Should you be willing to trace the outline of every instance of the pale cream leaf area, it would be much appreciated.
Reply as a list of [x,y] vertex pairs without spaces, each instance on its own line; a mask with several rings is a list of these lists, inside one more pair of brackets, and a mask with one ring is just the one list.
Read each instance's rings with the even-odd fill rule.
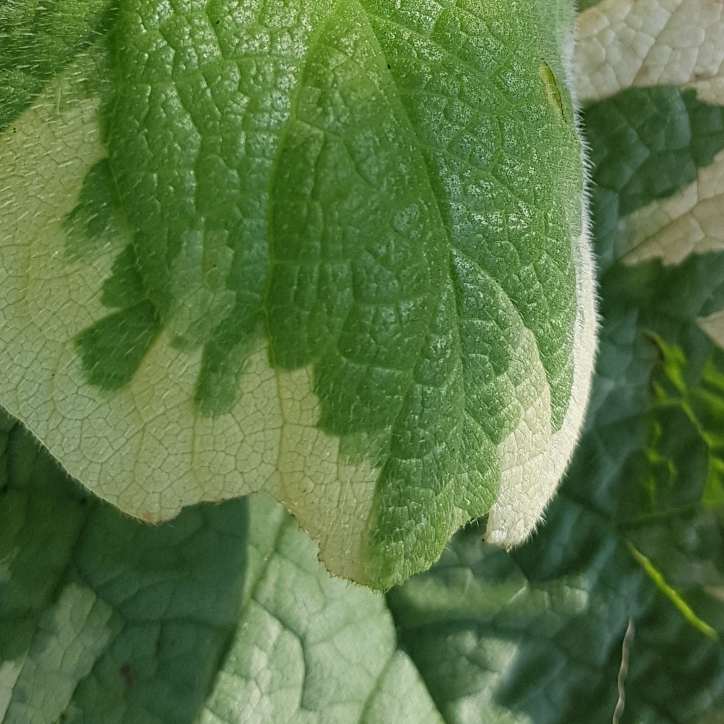
[[724,348],[724,310],[715,313],[707,317],[697,320],[698,326],[719,346]]
[[656,85],[676,85],[696,88],[701,102],[724,103],[724,4],[716,0],[604,0],[596,5],[580,13],[577,20],[578,41],[575,53],[575,85],[579,99],[584,102],[601,100],[629,87],[644,87]]

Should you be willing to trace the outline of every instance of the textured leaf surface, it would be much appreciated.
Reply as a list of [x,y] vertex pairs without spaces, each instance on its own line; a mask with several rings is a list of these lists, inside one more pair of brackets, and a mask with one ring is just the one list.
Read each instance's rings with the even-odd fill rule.
[[[589,108],[590,141],[605,170],[593,192],[598,257],[601,261],[602,339],[590,409],[581,448],[539,534],[512,555],[482,543],[483,523],[471,524],[448,545],[438,566],[388,593],[386,601],[371,593],[329,578],[313,560],[313,547],[280,510],[263,498],[194,507],[169,523],[151,529],[124,518],[71,483],[22,429],[3,417],[0,440],[0,721],[48,721],[183,724],[362,722],[569,724],[613,722],[625,630],[632,624],[622,724],[719,724],[724,718],[724,524],[724,359],[715,342],[724,347],[724,253],[677,226],[679,217],[715,240],[719,223],[716,128],[696,122],[691,107],[715,119],[714,98],[661,87],[622,99],[635,114],[620,114],[621,99]],[[32,308],[29,318],[45,330],[48,312],[83,296],[80,290],[110,278],[84,323],[89,327],[141,289],[132,259],[117,238],[130,234],[102,147],[77,175],[71,201],[50,213],[43,232],[60,234],[66,260],[84,270],[77,285]],[[620,76],[619,54],[632,51],[644,59],[631,78],[675,46],[642,43],[652,18],[661,17],[667,33],[683,27],[678,58],[685,82],[693,82],[686,58],[703,59],[716,25],[717,3],[658,2],[601,3],[592,8],[608,14],[601,77]],[[83,111],[77,97],[54,89],[53,112]],[[27,192],[29,199],[69,167],[66,156]],[[25,367],[49,359],[30,344],[18,355]],[[553,108],[560,93],[544,65],[540,76]],[[78,134],[70,154],[93,150],[95,135]],[[224,304],[212,277],[206,288],[217,312]],[[204,334],[190,314],[179,328],[187,334]],[[51,148],[55,132],[43,137],[40,123],[29,134]],[[68,75],[75,80],[94,75],[81,64]],[[183,277],[189,296],[205,284]],[[102,91],[85,84],[94,109]],[[37,386],[25,380],[20,394],[35,394]],[[629,8],[617,25],[611,9]],[[128,332],[153,329],[155,317]],[[224,262],[217,245],[208,265]],[[697,162],[697,143],[711,158]],[[30,272],[44,268],[29,255]],[[168,397],[163,374],[154,380]],[[714,88],[716,75],[699,79]],[[662,83],[680,82],[664,73]]]
[[185,505],[265,490],[285,505],[320,544],[323,561],[337,574],[383,589],[430,564],[462,522],[490,511],[488,538],[506,546],[521,542],[535,525],[568,461],[585,408],[594,348],[593,286],[584,215],[582,158],[564,67],[570,6],[472,0],[454,5],[376,2],[213,2],[197,7],[130,0],[119,5],[109,36],[74,61],[0,137],[0,169],[3,404],[27,424],[72,475],[121,509],[147,521],[172,517]]
[[[379,724],[408,720],[452,724],[472,722],[609,722],[618,695],[616,685],[624,629],[631,618],[636,623],[626,687],[628,718],[655,724],[715,722],[724,709],[724,648],[684,616],[629,553],[627,542],[641,551],[699,621],[724,635],[722,529],[720,513],[724,360],[690,320],[724,304],[722,256],[691,257],[681,267],[615,265],[604,278],[602,347],[587,430],[562,493],[550,509],[548,523],[533,541],[512,555],[481,542],[482,526],[471,525],[453,541],[437,566],[387,595],[392,618],[379,595],[330,578],[314,560],[314,547],[281,510],[263,498],[194,507],[169,523],[149,529],[80,492],[17,425],[4,421],[1,561],[4,567],[0,635],[7,700],[5,722],[24,721],[25,691],[60,691],[53,661],[63,661],[61,673],[77,683],[72,697],[54,705],[69,721],[168,722],[361,722]],[[676,303],[698,278],[701,294],[686,307]],[[652,342],[648,329],[666,335],[681,348]],[[68,656],[57,658],[58,646],[67,646]],[[42,646],[53,635],[54,649]]]

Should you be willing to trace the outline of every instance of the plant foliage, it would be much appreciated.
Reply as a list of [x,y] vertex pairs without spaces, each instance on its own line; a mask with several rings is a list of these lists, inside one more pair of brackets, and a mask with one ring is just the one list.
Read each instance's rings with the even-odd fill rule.
[[[533,538],[510,552],[482,541],[487,521],[476,518],[444,544],[455,525],[490,508],[502,483],[481,486],[481,503],[436,529],[441,542],[410,566],[398,552],[377,558],[373,584],[386,587],[443,553],[433,566],[382,594],[331,576],[317,560],[317,546],[267,493],[190,505],[171,521],[149,527],[85,489],[57,464],[96,480],[104,475],[80,449],[90,439],[108,460],[131,444],[148,466],[190,478],[169,453],[185,432],[163,411],[154,440],[127,434],[140,406],[156,398],[194,418],[209,489],[197,498],[226,498],[224,441],[267,424],[266,394],[288,402],[289,424],[308,448],[344,455],[350,489],[365,483],[362,450],[385,450],[379,429],[351,430],[320,385],[311,391],[307,368],[336,370],[318,349],[321,311],[301,292],[268,307],[276,372],[263,348],[238,342],[257,329],[251,312],[225,336],[218,332],[228,305],[255,307],[249,298],[230,297],[218,269],[229,263],[224,226],[251,187],[235,186],[221,162],[240,152],[223,131],[192,135],[198,124],[254,119],[244,140],[261,153],[275,113],[289,100],[282,83],[277,106],[234,108],[226,90],[241,77],[281,83],[284,53],[305,44],[288,35],[268,66],[262,36],[254,72],[220,64],[206,87],[178,84],[178,96],[144,97],[134,72],[163,79],[174,42],[174,70],[192,68],[205,31],[180,3],[144,18],[147,30],[171,19],[172,31],[138,36],[143,41],[109,56],[104,42],[141,14],[96,3],[13,3],[0,8],[0,213],[3,224],[0,330],[5,378],[1,402],[26,424],[3,412],[0,422],[0,720],[4,724],[569,724],[714,724],[724,719],[724,241],[724,90],[711,39],[724,29],[709,2],[682,0],[673,13],[629,0],[601,0],[580,10],[575,70],[592,164],[591,214],[598,268],[599,338],[595,375],[581,439],[562,485]],[[354,157],[354,142],[383,115],[396,143],[403,123],[433,124],[441,135],[457,118],[444,59],[415,51],[441,73],[417,75],[392,52],[415,39],[381,13],[393,3],[346,3],[350,13],[333,13],[335,4],[290,2],[276,5],[327,13],[296,105],[312,115],[324,78],[364,67],[380,82],[440,83],[424,95],[382,92],[367,106],[352,101],[348,138],[339,113],[298,122],[296,143],[278,148],[292,159],[271,187],[286,215],[313,191],[334,201],[335,189],[325,175],[337,167],[336,188],[389,168],[324,165],[342,146],[314,151],[315,127],[332,123],[356,164],[371,157],[428,169],[440,157],[433,137],[422,161],[410,148]],[[183,240],[165,279],[149,291],[148,271],[159,259],[151,242],[141,263],[130,240],[177,221],[190,176],[177,170],[195,142],[210,185],[193,196],[206,211],[204,226],[190,213],[174,238]],[[562,86],[561,36],[552,31],[541,42],[551,56],[529,58],[544,109],[563,134],[573,106]],[[98,492],[138,514],[152,498],[163,509],[163,488],[140,476],[141,495],[121,474]],[[238,393],[257,404],[235,428],[220,424],[221,389],[253,368],[256,377]],[[402,445],[455,437],[441,397],[430,401],[431,426],[410,427]],[[170,197],[155,211],[144,166],[155,149],[177,154],[156,177]],[[336,212],[375,214],[403,191],[369,184],[358,192],[361,206]],[[399,283],[428,287],[437,273],[409,255],[375,257],[410,271]],[[451,215],[430,226],[412,214],[406,230],[440,229],[447,251],[457,249]],[[264,465],[259,439],[244,437],[237,458]],[[217,92],[223,113],[185,124]],[[250,246],[238,279],[270,262]],[[539,3],[562,28],[568,5]],[[212,13],[232,39],[239,31],[216,4]],[[435,314],[438,352],[452,323]],[[431,306],[444,312],[445,281],[438,280]],[[630,50],[632,28],[647,51],[644,61]],[[294,493],[285,503],[297,512],[314,510]],[[442,186],[429,185],[429,210],[444,197]],[[371,65],[350,65],[346,41]],[[324,421],[319,438],[308,438],[312,414]],[[129,79],[119,96],[109,81],[115,72]],[[251,208],[239,218],[283,222]],[[440,23],[435,30],[452,39],[456,25]],[[382,265],[366,291],[382,289]],[[385,379],[368,391],[387,400]],[[234,368],[233,341],[247,365]],[[316,167],[293,155],[315,152]],[[289,227],[284,234],[304,234],[313,227]],[[411,429],[435,432],[413,442]],[[475,73],[463,91],[475,95]]]

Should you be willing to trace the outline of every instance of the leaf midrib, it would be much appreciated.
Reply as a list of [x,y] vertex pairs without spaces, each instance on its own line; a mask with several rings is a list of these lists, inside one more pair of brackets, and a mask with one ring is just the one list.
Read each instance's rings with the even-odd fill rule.
[[[270,200],[267,213],[267,221],[270,238],[269,248],[270,266],[265,290],[263,296],[264,301],[263,308],[267,338],[271,339],[268,311],[269,307],[268,302],[273,267],[280,262],[275,261],[272,233],[273,196],[272,192],[284,143],[289,134],[294,123],[302,123],[310,125],[297,118],[297,112],[301,90],[307,70],[308,58],[319,43],[322,35],[344,7],[355,5],[365,16],[368,20],[369,37],[375,44],[378,55],[386,64],[387,59],[380,44],[379,39],[369,18],[375,17],[383,21],[387,20],[371,12],[358,0],[340,0],[310,40],[297,84],[293,92],[289,116],[278,143],[276,156],[272,165],[267,192]],[[440,200],[432,187],[430,170],[422,152],[423,145],[409,117],[406,107],[401,101],[401,92],[389,68],[386,72],[389,82],[385,99],[397,117],[402,118],[407,126],[409,139],[414,139],[415,153],[420,168],[426,172],[424,181],[429,198],[433,201],[440,229],[444,230],[448,261],[447,273],[445,278],[453,290],[457,306],[458,295],[452,282],[450,251],[453,245],[450,231],[444,222]],[[415,369],[421,358],[423,339],[417,352],[415,364],[403,371],[407,382],[397,414],[388,428],[394,431],[404,413],[404,403],[414,382]],[[427,333],[431,329],[434,316],[437,310],[437,305],[431,305],[425,326]],[[458,350],[457,359],[462,368],[462,356],[459,351],[460,347],[460,330],[459,315],[456,314]],[[385,446],[386,456],[389,460],[392,438]],[[394,102],[390,104],[390,91],[394,87]],[[326,135],[335,136],[327,129],[319,129]],[[369,185],[363,174],[357,175]],[[436,296],[439,301],[442,284]],[[411,32],[415,32],[405,26],[400,26]],[[448,52],[439,45],[442,52]],[[348,323],[348,318],[342,328]]]

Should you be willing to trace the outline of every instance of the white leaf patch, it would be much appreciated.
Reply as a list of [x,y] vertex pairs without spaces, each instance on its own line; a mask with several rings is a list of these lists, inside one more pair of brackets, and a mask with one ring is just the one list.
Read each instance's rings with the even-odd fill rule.
[[696,88],[700,100],[712,103],[724,103],[724,4],[707,0],[605,0],[578,15],[577,23],[578,41],[575,52],[575,83],[578,97],[585,101],[601,100],[631,86],[676,85]]

